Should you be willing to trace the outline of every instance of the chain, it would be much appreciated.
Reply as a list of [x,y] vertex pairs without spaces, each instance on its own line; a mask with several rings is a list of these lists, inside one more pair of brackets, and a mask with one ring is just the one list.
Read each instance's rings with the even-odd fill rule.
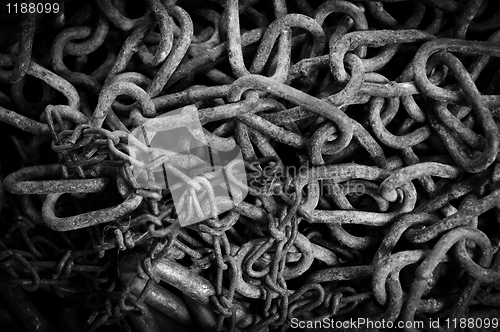
[[[98,0],[37,4],[32,1],[0,11],[0,134],[3,138],[0,171],[0,325],[21,330],[158,331],[167,329],[217,331],[261,331],[294,329],[299,321],[309,330],[327,322],[342,330],[348,322],[361,318],[388,328],[404,321],[406,331],[433,331],[433,321],[467,320],[497,322],[500,284],[500,162],[500,125],[499,70],[500,7],[495,0],[442,1],[430,0],[373,1],[237,0],[188,1],[184,0]],[[46,299],[54,300],[60,319],[42,305]],[[454,330],[461,326],[439,326],[439,330]]]

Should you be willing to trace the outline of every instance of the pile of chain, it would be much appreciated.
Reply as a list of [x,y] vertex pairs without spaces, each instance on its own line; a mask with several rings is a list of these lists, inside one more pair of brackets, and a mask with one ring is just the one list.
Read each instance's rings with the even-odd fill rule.
[[[8,331],[272,331],[299,327],[316,331],[318,321],[348,332],[345,322],[365,318],[375,324],[358,330],[382,330],[380,323],[404,323],[406,331],[442,330],[497,331],[500,312],[500,164],[498,157],[500,138],[500,3],[496,0],[328,0],[177,0],[99,0],[50,3],[41,12],[33,0],[15,9],[3,2],[0,12],[0,116],[1,136],[0,329]],[[129,148],[130,133],[148,121],[160,128],[183,126],[182,119],[161,117],[188,105],[196,109],[212,154],[240,148],[246,175],[235,171],[236,162],[227,165],[228,183],[210,183],[215,167],[200,167],[200,161],[181,153],[164,155],[148,165],[135,158]],[[150,177],[160,164],[191,186],[183,201],[189,213],[205,217],[203,222],[181,227],[171,188],[142,187],[135,175],[137,168]],[[213,195],[215,186],[231,190],[231,197],[245,198],[237,204]],[[209,205],[199,203],[195,192],[208,191]],[[189,139],[179,138],[179,144],[190,144]]]

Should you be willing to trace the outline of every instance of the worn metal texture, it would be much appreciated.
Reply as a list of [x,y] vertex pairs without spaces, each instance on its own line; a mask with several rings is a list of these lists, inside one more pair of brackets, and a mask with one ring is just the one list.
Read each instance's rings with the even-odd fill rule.
[[[95,0],[1,4],[0,21],[0,331],[274,331],[299,330],[382,331],[500,331],[500,2],[496,0]],[[171,134],[164,146],[150,143],[151,134],[176,130],[185,127],[185,133]],[[178,183],[156,184],[160,172],[177,179]],[[218,166],[236,150],[242,157]],[[186,225],[181,221],[194,217],[203,221]],[[207,150],[192,147],[201,140]],[[196,114],[197,128],[187,114]]]

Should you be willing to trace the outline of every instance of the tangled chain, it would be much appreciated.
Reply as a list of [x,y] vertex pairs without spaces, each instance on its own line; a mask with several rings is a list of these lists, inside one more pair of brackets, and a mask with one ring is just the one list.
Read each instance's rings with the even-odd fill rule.
[[[326,319],[338,322],[361,318],[377,322],[423,322],[420,326],[405,323],[406,331],[432,331],[431,320],[500,318],[500,159],[500,3],[495,0],[333,0],[323,1],[287,0],[156,0],[134,1],[118,0],[66,1],[50,13],[0,12],[0,115],[2,142],[0,178],[0,325],[30,331],[158,331],[162,330],[249,331],[288,330],[294,321],[320,322]],[[150,148],[130,134],[145,125],[162,129],[188,127],[192,138],[179,137],[178,145],[187,146],[203,135],[213,156],[239,148],[244,159],[227,164],[227,183],[211,182],[218,168],[188,155],[155,150],[156,158],[148,165],[131,152],[130,142],[144,151]],[[152,179],[161,167],[187,184],[187,190],[174,205],[173,187],[144,186],[140,179]],[[163,117],[185,107],[196,108],[203,132],[192,129],[185,117]],[[182,228],[179,220],[196,215],[205,221]],[[243,201],[237,203],[214,195],[221,188]],[[46,308],[46,299],[56,300],[56,308]],[[441,326],[439,330],[454,330],[460,326]],[[206,205],[199,196],[208,196]]]

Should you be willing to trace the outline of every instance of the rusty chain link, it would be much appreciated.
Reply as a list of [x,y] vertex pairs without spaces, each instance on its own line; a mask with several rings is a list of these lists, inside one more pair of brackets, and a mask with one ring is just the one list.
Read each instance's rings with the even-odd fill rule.
[[[495,0],[271,0],[144,0],[59,1],[3,4],[0,12],[0,123],[2,139],[0,175],[0,329],[35,331],[246,331],[301,330],[380,331],[498,331],[500,324],[500,3]],[[348,325],[361,319],[373,325]]]

